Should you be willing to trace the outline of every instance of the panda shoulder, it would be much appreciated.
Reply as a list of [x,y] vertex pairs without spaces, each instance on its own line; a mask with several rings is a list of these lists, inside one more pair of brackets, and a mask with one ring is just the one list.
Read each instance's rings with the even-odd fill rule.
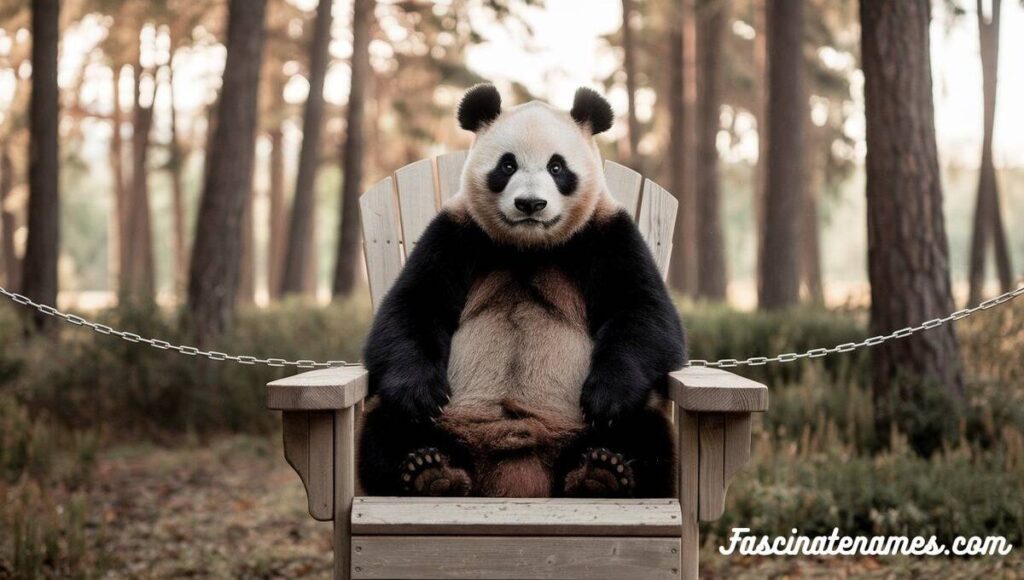
[[462,195],[453,198],[443,206],[424,232],[420,242],[428,242],[436,244],[464,243],[468,237],[478,236],[480,229],[472,218]]

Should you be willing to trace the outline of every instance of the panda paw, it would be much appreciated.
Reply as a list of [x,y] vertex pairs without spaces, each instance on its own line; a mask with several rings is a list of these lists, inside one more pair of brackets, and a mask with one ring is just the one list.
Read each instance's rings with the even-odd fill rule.
[[635,487],[634,473],[621,454],[613,452],[605,448],[591,448],[582,453],[580,466],[569,472],[565,481],[565,492],[567,496],[578,497],[618,498],[631,496]]
[[440,497],[461,497],[468,496],[472,487],[470,477],[464,469],[455,468],[450,465],[447,457],[435,448],[422,448],[408,454],[401,467],[401,478],[404,491],[410,495]]

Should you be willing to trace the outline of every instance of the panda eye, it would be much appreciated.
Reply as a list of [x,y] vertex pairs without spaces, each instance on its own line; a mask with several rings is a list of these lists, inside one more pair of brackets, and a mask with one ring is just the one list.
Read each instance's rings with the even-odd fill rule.
[[516,163],[514,159],[507,159],[502,161],[500,166],[504,174],[510,176],[514,174],[518,168]]
[[548,164],[548,169],[549,173],[553,175],[557,175],[561,173],[563,169],[563,165],[559,162],[555,161]]

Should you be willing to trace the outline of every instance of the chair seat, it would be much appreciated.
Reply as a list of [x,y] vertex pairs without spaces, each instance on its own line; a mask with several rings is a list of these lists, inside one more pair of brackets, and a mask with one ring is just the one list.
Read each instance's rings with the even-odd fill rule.
[[352,508],[352,578],[505,578],[538,579],[573,578],[602,579],[641,578],[679,578],[681,511],[676,499],[611,500],[569,499],[443,498],[356,497]]
[[628,500],[549,498],[512,499],[508,498],[426,498],[404,497],[356,497],[353,504],[352,531],[354,535],[523,535],[546,536],[550,535],[601,536],[677,536],[681,530],[681,511],[678,499],[632,499]]

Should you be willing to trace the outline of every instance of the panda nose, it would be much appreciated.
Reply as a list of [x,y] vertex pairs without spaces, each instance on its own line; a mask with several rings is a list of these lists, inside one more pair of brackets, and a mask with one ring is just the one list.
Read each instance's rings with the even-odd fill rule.
[[526,215],[531,215],[545,208],[547,204],[545,200],[537,198],[515,198],[514,203],[515,207]]

